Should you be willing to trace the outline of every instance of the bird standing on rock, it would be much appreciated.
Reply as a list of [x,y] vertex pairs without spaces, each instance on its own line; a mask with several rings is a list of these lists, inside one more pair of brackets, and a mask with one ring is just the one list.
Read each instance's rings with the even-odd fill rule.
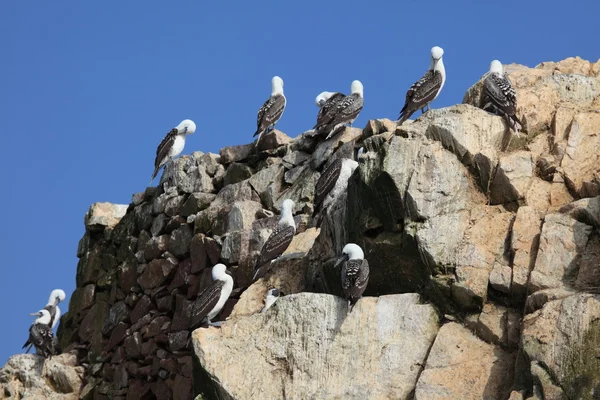
[[442,59],[444,52],[441,47],[436,46],[431,49],[431,58],[430,67],[423,77],[413,84],[409,89],[406,95],[405,103],[400,113],[398,125],[400,125],[409,118],[416,111],[421,109],[422,113],[429,109],[429,105],[440,93],[444,85],[446,78],[445,68]]
[[274,76],[271,82],[272,88],[271,95],[259,109],[257,119],[257,129],[253,136],[258,136],[255,146],[257,146],[260,141],[262,135],[270,130],[269,128],[274,129],[276,124],[282,116],[286,106],[286,99],[283,88],[284,84],[282,79],[278,76]]
[[[326,135],[326,140],[338,133],[343,126],[347,124],[351,126],[358,116],[364,105],[364,94],[363,85],[359,80],[354,80],[351,85],[351,94],[342,98],[331,96],[322,106],[317,119],[317,122],[313,128],[316,135]],[[324,113],[323,107],[327,108]]]
[[22,348],[27,348],[27,353],[32,344],[36,349],[36,353],[45,358],[55,354],[54,337],[50,324],[51,322],[51,316],[49,310],[43,309],[35,313],[29,315],[37,317],[29,329],[29,337]]
[[369,266],[368,262],[364,257],[363,250],[357,244],[351,243],[347,243],[343,249],[343,254],[336,264],[335,267],[342,263],[341,276],[342,289],[345,298],[348,302],[348,313],[350,313],[357,302],[362,296],[367,286],[369,278]]
[[499,60],[493,60],[490,65],[490,69],[488,74],[484,81],[483,90],[483,105],[482,109],[486,110],[489,106],[498,114],[504,116],[508,126],[512,128],[518,135],[518,129],[517,124],[522,127],[522,123],[516,115],[517,102],[516,93],[509,78],[506,73],[503,73],[503,67]]
[[196,125],[192,120],[186,119],[181,122],[178,126],[172,129],[167,134],[161,142],[156,150],[155,167],[150,183],[154,180],[159,170],[168,162],[179,155],[183,150],[185,145],[186,135],[195,133]]
[[191,304],[190,321],[190,328],[194,329],[200,326],[202,322],[206,321],[209,326],[220,326],[221,322],[212,322],[222,309],[229,297],[233,289],[234,282],[225,265],[220,263],[212,267],[212,273],[213,283],[201,292],[195,301]]

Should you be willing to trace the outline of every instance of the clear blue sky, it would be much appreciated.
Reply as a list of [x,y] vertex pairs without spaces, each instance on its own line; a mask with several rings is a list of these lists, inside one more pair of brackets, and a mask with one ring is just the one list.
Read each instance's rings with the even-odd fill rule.
[[256,126],[256,111],[270,94],[270,78],[277,74],[284,79],[288,106],[277,127],[293,137],[313,126],[316,116],[315,96],[323,90],[348,92],[351,81],[359,78],[364,83],[365,106],[355,125],[363,127],[369,118],[398,117],[407,88],[427,70],[431,46],[443,46],[448,81],[433,108],[460,103],[467,88],[486,72],[492,59],[529,65],[576,55],[596,61],[599,57],[597,17],[600,13],[599,1],[572,1],[566,9],[564,3],[552,0],[488,2],[460,1],[304,1],[294,2],[216,1],[159,2],[155,1],[12,1],[0,3],[1,93],[0,118],[5,169],[0,208],[5,213],[0,229],[0,250],[3,273],[0,288],[4,324],[0,332],[0,366],[10,355],[20,352],[33,319],[27,315],[43,307],[52,288],[64,288],[68,299],[60,306],[65,312],[75,284],[77,242],[84,233],[83,218],[90,204],[97,201],[129,203],[132,193],[144,190],[153,169],[155,150],[165,133],[187,117],[197,123],[197,132],[187,140],[185,155],[197,150],[217,152],[220,147],[251,142]]

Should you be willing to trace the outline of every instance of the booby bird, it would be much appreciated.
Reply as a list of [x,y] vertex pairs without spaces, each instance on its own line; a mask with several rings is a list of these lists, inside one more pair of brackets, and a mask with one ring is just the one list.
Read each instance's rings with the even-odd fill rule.
[[327,208],[339,195],[347,190],[349,179],[358,166],[358,162],[354,160],[346,158],[336,158],[323,172],[318,179],[315,188],[313,219],[322,208],[323,211],[316,224],[318,224],[325,213]]
[[58,305],[60,302],[65,300],[66,296],[65,292],[60,289],[56,289],[51,292],[47,305],[46,304],[45,308],[50,313],[51,319],[50,325],[52,329],[56,326],[61,316],[61,311]]
[[257,122],[257,129],[253,136],[258,136],[256,143],[257,146],[261,138],[262,134],[269,130],[270,126],[274,129],[276,124],[281,117],[286,107],[286,99],[283,88],[284,84],[282,79],[278,76],[273,76],[271,83],[272,89],[270,98],[266,101],[258,111]]
[[343,93],[337,92],[332,92],[324,91],[317,96],[315,100],[316,105],[320,108],[317,117],[317,126],[320,120],[327,114],[332,107],[334,107],[342,100],[346,97]]
[[29,338],[22,348],[28,347],[27,352],[28,352],[31,345],[35,346],[37,353],[45,358],[55,354],[54,341],[54,335],[50,326],[51,316],[49,310],[43,309],[30,315],[37,317],[29,329]]
[[209,326],[221,326],[220,322],[215,323],[211,322],[219,313],[228,299],[232,291],[234,282],[227,269],[224,264],[218,263],[212,269],[212,273],[213,283],[201,292],[197,298],[191,306],[190,324],[190,328],[194,329],[200,326],[205,319]]
[[258,259],[254,269],[253,281],[263,277],[269,271],[271,262],[281,256],[289,246],[292,241],[296,231],[296,225],[293,216],[293,208],[295,204],[291,199],[285,199],[282,204],[280,219],[276,228],[267,239],[262,248]]
[[436,46],[431,49],[431,58],[430,67],[423,77],[413,84],[407,92],[405,103],[400,113],[398,124],[400,125],[409,118],[416,111],[421,109],[422,113],[429,109],[429,105],[440,93],[444,85],[446,78],[445,70],[442,58],[444,53],[442,48]]
[[491,106],[494,110],[504,116],[509,126],[511,127],[518,133],[517,123],[520,127],[522,124],[516,115],[517,102],[516,93],[508,76],[504,73],[502,64],[497,60],[493,60],[490,65],[490,69],[488,74],[484,81],[484,104],[482,108],[485,109]]
[[[325,113],[320,112],[315,127],[316,134],[322,134],[326,135],[326,139],[328,139],[338,132],[339,128],[349,123],[350,127],[359,114],[363,107],[364,103],[363,86],[360,81],[354,80],[351,85],[351,94],[342,98],[338,98],[329,106]],[[327,106],[326,102],[323,106]]]
[[152,175],[150,183],[154,180],[159,170],[168,162],[179,155],[184,148],[185,144],[186,135],[193,134],[197,128],[193,120],[185,119],[176,127],[170,130],[159,145],[156,151],[155,165],[155,169]]
[[265,301],[265,305],[261,311],[261,313],[263,313],[267,311],[278,299],[281,294],[280,290],[276,288],[271,288],[267,293],[267,295]]
[[347,243],[343,249],[343,255],[335,265],[336,267],[342,262],[341,277],[342,288],[344,296],[348,301],[348,312],[350,312],[356,303],[361,297],[367,286],[369,277],[369,266],[368,262],[364,257],[363,250],[357,245],[353,243]]

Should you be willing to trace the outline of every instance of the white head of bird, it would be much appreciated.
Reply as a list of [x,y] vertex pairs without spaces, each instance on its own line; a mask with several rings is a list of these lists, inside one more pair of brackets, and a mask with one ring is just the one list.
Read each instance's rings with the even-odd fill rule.
[[65,292],[60,289],[56,289],[51,292],[47,305],[50,305],[55,306],[59,303],[65,300],[66,296]]
[[282,204],[281,209],[281,217],[279,222],[280,224],[284,223],[290,226],[294,226],[295,228],[295,222],[293,216],[293,209],[295,205],[294,201],[290,199],[285,199]]
[[213,280],[221,280],[221,281],[225,280],[232,279],[232,278],[228,273],[227,269],[225,265],[221,263],[220,263],[213,266],[212,271],[212,276]]
[[351,93],[354,94],[356,94],[355,93],[360,95],[360,97],[364,97],[363,94],[363,84],[358,80],[354,80],[351,84]]
[[186,135],[194,133],[196,129],[196,125],[193,121],[189,119],[184,119],[176,128],[179,134],[186,134]]
[[349,244],[346,244],[342,251],[343,254],[348,257],[348,260],[360,259],[360,260],[364,259],[364,253],[362,249],[357,244],[351,243],[347,243]]
[[34,320],[34,324],[42,324],[49,325],[51,320],[51,316],[48,310],[44,309],[41,310],[35,313],[30,314],[31,316],[35,316],[37,317],[35,321]]
[[274,76],[272,79],[272,89],[271,96],[279,95],[283,95],[283,88],[284,84],[282,79],[278,76]]
[[316,96],[315,102],[318,107],[321,107],[335,92],[322,91],[317,97]]
[[490,69],[489,72],[492,73],[496,73],[500,75],[504,74],[503,73],[503,67],[500,61],[498,60],[493,60],[490,65]]
[[443,69],[443,67],[442,56],[443,58],[444,50],[440,47],[438,46],[434,46],[431,50],[431,57],[430,70],[439,69],[439,65],[440,63]]

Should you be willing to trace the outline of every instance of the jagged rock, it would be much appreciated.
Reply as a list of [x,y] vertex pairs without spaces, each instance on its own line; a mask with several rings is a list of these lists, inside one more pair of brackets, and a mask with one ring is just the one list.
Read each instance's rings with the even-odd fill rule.
[[182,225],[177,229],[173,230],[169,238],[167,247],[168,251],[178,258],[183,258],[187,255],[189,255],[190,248],[190,244],[192,239],[192,232],[191,228],[186,225]]
[[251,186],[258,194],[262,202],[269,208],[273,207],[273,204],[279,196],[282,189],[283,180],[285,169],[282,164],[273,165],[259,171],[251,177],[248,181]]
[[83,381],[84,371],[83,367],[77,365],[76,355],[64,353],[45,360],[39,356],[31,354],[19,354],[11,357],[0,371],[0,398],[22,399],[77,400],[79,396]]
[[145,260],[150,261],[156,259],[162,255],[167,249],[169,244],[170,236],[165,234],[160,236],[151,238],[145,246],[144,254]]
[[512,269],[508,266],[495,263],[490,274],[489,279],[489,285],[496,290],[505,294],[510,294],[511,290],[511,283]]
[[216,264],[220,256],[221,248],[215,240],[202,234],[196,234],[193,238],[190,247],[190,255],[192,264],[192,268],[191,272],[194,273],[199,272],[209,266]]
[[512,279],[511,288],[513,293],[521,299],[525,297],[527,290],[527,284],[530,272],[533,267],[534,261],[537,255],[537,251],[539,243],[539,236],[541,231],[542,221],[538,211],[531,207],[527,206],[523,206],[518,208],[513,226],[511,240],[511,246],[514,253],[512,272]]
[[312,213],[313,206],[315,185],[320,175],[316,173],[309,168],[307,168],[299,176],[291,187],[281,193],[273,205],[275,209],[280,212],[282,203],[286,199],[290,199],[294,201],[294,210],[300,210],[304,213],[308,214]]
[[129,316],[130,310],[128,306],[123,302],[117,302],[111,307],[109,312],[108,317],[104,322],[102,329],[102,333],[106,336],[121,322],[125,321]]
[[561,208],[559,212],[567,214],[578,221],[596,228],[600,228],[600,197],[596,197],[592,198],[587,198],[575,201]]
[[251,168],[245,164],[239,163],[233,163],[228,166],[224,176],[223,181],[224,185],[234,184],[242,181],[252,176],[253,172]]
[[491,182],[490,193],[491,204],[503,204],[522,201],[530,187],[534,173],[534,161],[531,153],[526,151],[519,151],[500,157],[495,176]]
[[545,304],[542,309],[525,317],[523,323],[522,343],[523,350],[532,364],[531,371],[532,375],[537,376],[544,374],[548,375],[548,379],[540,379],[544,394],[554,392],[556,388],[562,388],[566,397],[574,399],[593,398],[590,394],[594,392],[600,383],[596,356],[600,345],[600,301],[597,296],[588,294],[576,294],[559,300],[551,301]]
[[[211,178],[206,171],[202,163],[197,158],[186,156],[182,156],[165,166],[165,172],[161,178],[161,185],[164,185],[176,188],[179,193],[194,193],[199,192],[210,193],[214,191],[214,187]],[[166,213],[169,215],[176,215],[174,214]]]
[[140,276],[137,281],[143,290],[152,289],[163,285],[169,276],[174,273],[177,263],[176,261],[171,258],[165,259],[156,259],[151,261],[146,267]]
[[382,119],[369,120],[367,124],[363,130],[363,137],[367,138],[371,136],[381,134],[387,132],[395,132],[397,125],[397,123],[386,118]]
[[276,129],[272,129],[269,133],[261,135],[260,141],[256,145],[257,151],[261,151],[272,150],[284,145],[290,143],[291,138],[284,133]]
[[520,317],[516,311],[491,303],[485,303],[481,313],[470,318],[467,326],[475,331],[480,338],[489,343],[516,348],[518,344],[519,332],[518,320]]
[[220,163],[220,156],[216,154],[212,153],[205,153],[201,155],[196,156],[196,153],[200,153],[202,152],[197,152],[193,154],[194,158],[198,159],[199,163],[204,166],[205,170],[210,177],[214,177],[218,170],[220,166],[223,167]]
[[418,380],[413,398],[420,400],[435,399],[504,399],[508,397],[511,391],[512,377],[514,361],[514,354],[508,353],[478,339],[467,329],[456,323],[449,323],[442,326],[429,353],[425,367]]
[[296,166],[300,165],[310,158],[310,154],[302,151],[293,151],[282,158],[283,165],[287,168],[291,169]]
[[563,286],[563,280],[576,272],[579,254],[583,253],[592,229],[590,226],[577,221],[566,215],[560,214],[550,214],[545,217],[541,232],[539,248],[535,264],[530,276],[529,288],[531,293],[541,289],[554,288],[559,288]]
[[565,298],[574,294],[575,292],[572,290],[564,288],[553,288],[547,289],[539,290],[535,292],[528,296],[525,305],[525,313],[528,314],[532,313],[537,310],[542,308],[545,304],[551,301],[558,300]]
[[228,231],[237,231],[250,229],[258,211],[262,209],[261,203],[250,201],[238,201],[233,204],[228,215],[228,221],[227,223]]
[[192,193],[184,203],[180,210],[180,214],[183,218],[197,213],[205,209],[210,206],[211,202],[216,198],[216,194],[206,193]]
[[329,139],[319,143],[313,153],[311,160],[311,165],[312,169],[317,170],[326,162],[337,149],[341,145],[348,142],[354,141],[362,135],[362,129],[347,127],[344,130]]
[[[252,393],[261,393],[262,398],[287,398],[293,393],[302,393],[303,397],[356,399],[377,398],[408,398],[437,330],[438,318],[432,306],[420,304],[419,295],[407,294],[361,299],[347,317],[347,303],[341,299],[330,295],[302,293],[280,298],[273,309],[264,314],[259,314],[224,324],[221,329],[199,329],[193,332],[194,349],[202,367],[212,379],[215,393],[228,398],[251,398]],[[222,363],[227,359],[237,359],[237,363]],[[245,379],[238,379],[243,370]]]
[[220,150],[220,163],[227,165],[233,162],[245,161],[248,157],[255,149],[254,143],[249,144],[226,147]]
[[106,202],[102,203],[95,203],[91,205],[85,216],[84,221],[86,228],[91,231],[101,231],[107,228],[112,228],[117,225],[128,209],[128,205],[114,204]]

